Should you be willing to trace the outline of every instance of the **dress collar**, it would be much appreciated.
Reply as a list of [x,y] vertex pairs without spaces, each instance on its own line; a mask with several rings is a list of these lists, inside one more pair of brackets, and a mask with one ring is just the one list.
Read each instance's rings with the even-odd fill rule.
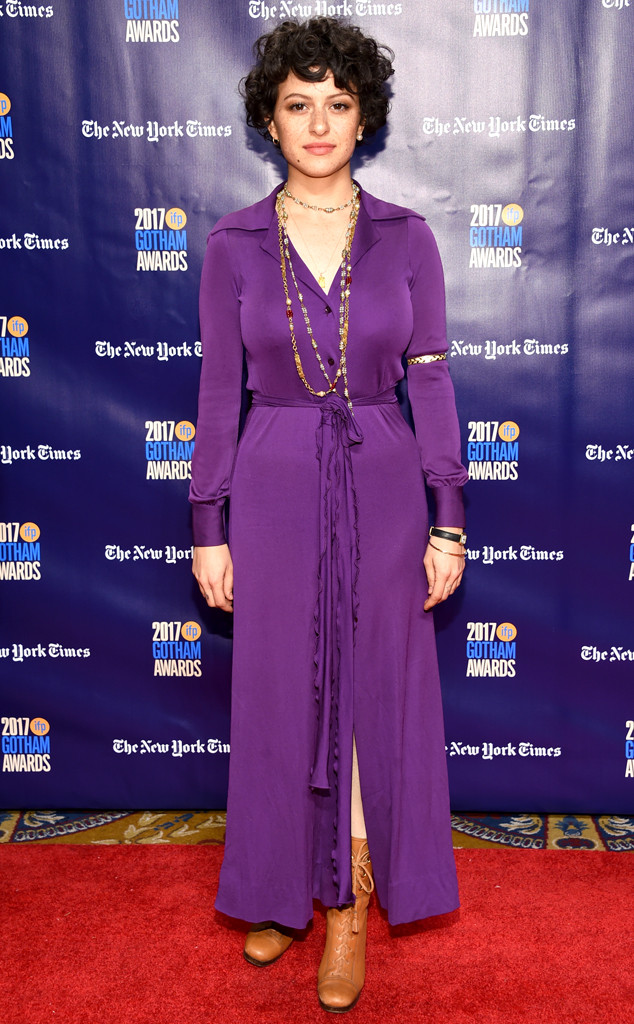
[[[278,226],[275,206],[277,195],[282,187],[281,183],[276,185],[270,194],[251,206],[227,215],[220,220],[212,230],[211,235],[223,230],[232,229],[253,232],[263,232],[261,248],[273,257],[279,265],[280,260]],[[425,220],[421,215],[412,210],[379,200],[361,188],[360,197],[360,207],[353,244],[352,265],[356,265],[363,257],[381,238],[380,225],[382,221],[402,220],[410,217]],[[310,274],[304,284],[309,286],[323,298],[323,293]]]

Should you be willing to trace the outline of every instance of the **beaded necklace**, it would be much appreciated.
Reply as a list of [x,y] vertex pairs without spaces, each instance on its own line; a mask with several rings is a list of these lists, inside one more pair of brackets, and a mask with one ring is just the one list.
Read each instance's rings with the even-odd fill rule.
[[[339,365],[332,381],[325,367],[314,337],[308,314],[292,263],[287,228],[288,215],[285,204],[286,185],[277,195],[276,205],[280,251],[280,260],[287,315],[296,368],[301,381],[310,393],[319,397],[324,397],[335,390],[338,380],[342,377],[344,385],[344,395],[350,409],[352,409],[348,386],[346,357],[349,323],[349,303],[351,279],[351,249],[360,206],[359,198],[360,188],[353,182],[352,186],[353,192],[350,217],[346,233],[340,270],[339,344],[340,356]],[[291,275],[305,322],[308,335],[318,363],[328,386],[326,390],[316,390],[309,383],[304,372],[296,341],[293,318],[292,301],[289,294],[287,272],[287,264]]]

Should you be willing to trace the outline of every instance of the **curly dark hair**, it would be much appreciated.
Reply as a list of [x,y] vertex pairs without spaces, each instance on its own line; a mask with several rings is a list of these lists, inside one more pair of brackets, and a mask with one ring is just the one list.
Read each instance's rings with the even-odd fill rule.
[[272,139],[267,127],[273,116],[279,86],[291,72],[304,81],[313,82],[322,81],[331,70],[337,89],[353,89],[358,96],[365,138],[372,135],[386,123],[389,104],[385,82],[394,73],[392,65],[394,54],[390,48],[379,44],[372,38],[364,35],[358,27],[346,25],[334,18],[318,17],[303,23],[284,21],[271,32],[261,36],[254,45],[255,65],[239,85],[247,113],[247,124],[255,128],[264,138]]

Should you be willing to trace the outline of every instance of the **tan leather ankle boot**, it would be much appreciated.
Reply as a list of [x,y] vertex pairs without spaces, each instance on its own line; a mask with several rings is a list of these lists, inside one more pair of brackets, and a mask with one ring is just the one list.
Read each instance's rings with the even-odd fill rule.
[[365,980],[365,953],[367,933],[367,911],[374,884],[367,840],[352,838],[352,887],[356,902],[342,909],[332,908],[327,911],[327,931],[325,948],[318,974],[318,996],[322,1008],[331,1012],[344,1012],[352,1008],[359,998]]
[[293,936],[290,930],[281,930],[272,922],[266,922],[251,929],[247,935],[243,955],[248,962],[256,966],[266,966],[275,962],[289,947],[293,941]]

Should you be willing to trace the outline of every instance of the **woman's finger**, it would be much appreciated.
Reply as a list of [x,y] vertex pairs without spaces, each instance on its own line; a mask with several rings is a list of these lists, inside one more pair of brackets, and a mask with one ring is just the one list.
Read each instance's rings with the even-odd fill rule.
[[454,593],[460,583],[464,569],[464,562],[461,558],[456,565],[456,556],[438,555],[428,547],[424,561],[424,565],[428,581],[428,597],[424,604],[424,610],[428,610],[445,600]]

